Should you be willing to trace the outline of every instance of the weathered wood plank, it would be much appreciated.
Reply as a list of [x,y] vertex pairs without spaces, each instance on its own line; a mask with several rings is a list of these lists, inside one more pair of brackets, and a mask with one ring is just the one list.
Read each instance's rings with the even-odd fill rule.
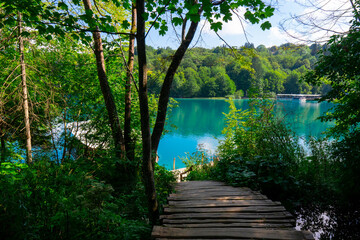
[[226,192],[249,193],[253,193],[253,191],[249,190],[244,190],[236,188],[228,188],[222,187],[220,188],[208,188],[204,189],[204,188],[199,189],[199,188],[188,190],[190,189],[183,190],[185,189],[175,189],[175,192],[178,193],[199,193],[216,192],[220,191],[222,192]]
[[176,193],[170,194],[170,197],[179,197],[177,196],[184,197],[200,197],[205,196],[210,197],[214,197],[233,196],[245,196],[260,195],[260,193],[244,192],[228,192],[216,191],[204,193],[198,193],[195,191],[196,192],[182,193]]
[[292,218],[291,214],[287,212],[277,212],[275,213],[177,213],[169,215],[164,215],[160,216],[160,219],[212,219],[216,219],[220,218],[225,219],[233,218],[242,219],[257,219],[272,218],[270,219],[277,218]]
[[199,223],[191,224],[193,223],[175,224],[163,224],[164,227],[186,228],[219,228],[238,227],[245,227],[250,228],[248,227],[255,228],[292,228],[294,224],[286,223],[265,223],[249,222],[245,222],[243,223]]
[[175,185],[175,187],[191,187],[208,186],[229,186],[225,184],[226,183],[215,181],[193,181],[189,182],[180,182]]
[[229,186],[223,185],[221,186],[201,186],[181,187],[177,187],[176,186],[175,191],[179,192],[178,191],[199,191],[216,190],[220,190],[237,191],[252,192],[252,190],[248,188],[240,188]]
[[281,205],[281,204],[277,202],[273,202],[270,200],[225,200],[221,201],[209,200],[201,200],[197,201],[193,200],[195,201],[169,201],[169,205],[176,207],[188,208],[207,207],[211,208],[212,207],[232,207],[253,206],[277,206]]
[[160,217],[163,223],[163,227],[154,227],[152,237],[159,240],[201,240],[220,239],[224,240],[247,239],[301,239],[305,240],[312,239],[312,234],[307,232],[301,232],[291,228],[295,226],[295,221],[290,213],[287,212],[280,202],[274,202],[270,200],[265,196],[248,188],[238,188],[227,186],[223,183],[214,181],[196,181],[194,182],[183,182],[176,185],[176,193],[170,195],[168,199],[169,206],[164,209],[165,214]]
[[289,240],[301,240],[305,239],[302,232],[291,230],[275,230],[271,229],[251,228],[187,228],[174,228],[155,226],[153,230],[152,236],[156,238],[161,238],[174,237],[187,239],[192,238],[203,238],[222,239],[226,238],[241,239],[245,238],[256,239],[266,239]]
[[255,213],[266,212],[284,212],[287,210],[282,206],[269,206],[271,207],[263,206],[253,206],[237,207],[233,206],[235,207],[214,207],[208,208],[210,207],[198,208],[190,208],[174,207],[170,207],[164,208],[164,212],[168,214],[169,213],[221,213],[236,212],[240,213],[241,212],[251,212]]
[[237,196],[223,196],[213,197],[205,195],[192,197],[190,196],[181,196],[181,195],[173,197],[168,197],[168,200],[171,201],[186,201],[197,200],[201,199],[202,200],[220,200],[218,201],[227,200],[256,200],[267,199],[267,197],[263,195],[257,195],[251,194],[253,195]]
[[200,223],[198,224],[211,223],[287,223],[291,224],[295,227],[295,220],[291,218],[285,219],[263,219],[265,218],[259,219],[253,219],[255,218],[249,219],[239,219],[235,218],[231,219],[222,219],[218,218],[220,219],[163,219],[162,223],[167,224],[195,224]]

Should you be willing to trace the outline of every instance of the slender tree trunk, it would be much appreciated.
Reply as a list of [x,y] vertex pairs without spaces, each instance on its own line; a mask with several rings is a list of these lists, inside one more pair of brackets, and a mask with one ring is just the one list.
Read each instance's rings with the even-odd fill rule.
[[[100,33],[101,32],[95,31],[92,33],[95,46],[94,51],[96,58],[98,77],[100,84],[101,89],[105,102],[106,107],[108,114],[109,121],[112,132],[113,137],[115,146],[116,154],[117,157],[122,158],[124,157],[125,149],[125,145],[121,127],[114,99],[108,81],[106,73],[105,64],[102,41]],[[92,6],[90,0],[83,0],[84,5],[86,10],[91,10]]]
[[62,157],[60,163],[63,164],[65,158],[67,145],[67,109],[66,111],[67,107],[67,103],[65,100],[65,109],[63,115],[64,132],[64,141]]
[[154,225],[159,215],[159,211],[155,187],[154,178],[153,166],[151,156],[151,145],[150,122],[150,118],[148,106],[147,85],[147,65],[146,56],[145,33],[145,21],[143,17],[145,10],[145,0],[136,0],[136,6],[138,11],[137,18],[137,45],[138,53],[139,75],[139,96],[140,104],[141,122],[142,142],[143,150],[142,173],[148,204],[150,222]]
[[129,43],[128,65],[127,72],[127,76],[125,88],[125,107],[124,130],[124,136],[126,152],[126,155],[130,161],[134,161],[135,155],[134,149],[135,145],[131,137],[131,83],[134,64],[134,48],[136,28],[136,7],[134,3],[132,6],[132,12],[131,33]]
[[26,78],[26,72],[24,54],[24,50],[23,39],[21,35],[22,33],[22,20],[21,13],[18,13],[18,30],[19,38],[18,40],[20,57],[21,73],[22,84],[23,96],[23,104],[24,118],[26,137],[26,147],[27,163],[30,164],[32,163],[32,148],[31,135],[30,120],[29,113],[28,92]]
[[[152,152],[156,155],[160,140],[164,127],[166,119],[167,110],[170,94],[171,87],[176,71],[180,64],[182,59],[190,44],[195,34],[198,24],[199,23],[191,22],[191,24],[186,35],[184,30],[183,33],[182,40],[181,44],[173,56],[172,61],[167,71],[161,90],[159,98],[157,117],[151,138],[152,148]],[[184,20],[184,27],[186,23]]]

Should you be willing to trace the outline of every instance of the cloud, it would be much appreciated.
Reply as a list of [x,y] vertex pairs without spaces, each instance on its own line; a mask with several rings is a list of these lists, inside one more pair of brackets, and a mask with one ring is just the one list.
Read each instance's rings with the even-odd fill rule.
[[[232,20],[225,22],[220,19],[213,19],[215,23],[216,22],[221,22],[222,24],[222,29],[218,31],[219,35],[222,36],[226,36],[243,35],[244,33],[244,29],[246,30],[249,24],[247,22],[243,21],[242,22],[242,26],[238,17],[234,14],[233,13]],[[205,25],[203,29],[203,33],[209,34],[215,36],[216,36],[215,32],[210,28],[210,26],[209,22],[205,20],[201,20],[200,22],[200,26],[201,26]],[[240,8],[236,11],[241,17],[245,11],[244,9]]]
[[[264,37],[265,40],[266,38],[266,41],[262,40],[263,44],[267,47],[270,47],[276,45],[278,46],[287,42],[293,42],[294,39],[287,34],[278,27],[272,26],[269,31],[267,31]],[[293,30],[289,30],[289,34],[296,36],[298,34]]]

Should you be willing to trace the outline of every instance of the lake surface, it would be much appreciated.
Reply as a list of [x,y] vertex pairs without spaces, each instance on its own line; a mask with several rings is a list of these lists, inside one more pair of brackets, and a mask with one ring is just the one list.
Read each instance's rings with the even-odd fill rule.
[[[179,103],[177,107],[170,114],[166,129],[170,131],[161,139],[158,151],[160,165],[164,165],[168,169],[172,169],[173,165],[173,159],[176,158],[176,168],[181,168],[185,167],[179,157],[186,157],[186,153],[194,153],[199,145],[214,154],[218,144],[218,140],[223,138],[221,132],[225,125],[225,117],[223,113],[229,113],[229,103],[222,99],[176,99]],[[313,101],[301,102],[297,100],[277,100],[276,105],[279,110],[279,114],[284,117],[298,136],[305,137],[311,135],[317,137],[321,137],[322,133],[329,127],[333,125],[332,123],[325,123],[316,119],[333,106],[331,103],[324,102],[320,103]],[[249,99],[243,99],[239,100],[233,100],[237,108],[245,110],[249,108]],[[173,124],[176,128],[172,127]]]

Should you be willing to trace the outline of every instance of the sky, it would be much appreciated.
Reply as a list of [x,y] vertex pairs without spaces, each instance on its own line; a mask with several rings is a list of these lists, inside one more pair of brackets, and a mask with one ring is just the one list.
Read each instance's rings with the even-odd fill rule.
[[[274,15],[268,19],[273,26],[268,30],[262,31],[259,24],[253,25],[249,23],[242,22],[246,33],[246,37],[238,18],[234,15],[232,21],[223,24],[223,28],[218,34],[231,46],[241,47],[247,42],[252,43],[256,46],[263,45],[267,47],[276,46],[289,42],[296,43],[306,43],[294,38],[282,30],[280,23],[285,21],[285,25],[288,31],[291,35],[302,39],[321,42],[334,33],[333,31],[328,32],[320,31],[310,28],[305,28],[290,20],[291,16],[298,15],[306,16],[312,21],[318,24],[322,27],[331,26],[337,32],[343,32],[347,30],[349,25],[348,23],[351,18],[350,14],[346,17],[341,18],[335,26],[328,16],[329,10],[335,10],[334,15],[340,15],[350,7],[348,0],[314,0],[310,1],[304,0],[278,0],[276,5]],[[209,24],[202,20],[200,24],[196,35],[191,46],[210,48],[224,45],[224,43],[210,28]],[[156,30],[152,29],[147,39],[147,44],[156,48],[163,47],[170,47],[175,49],[179,46],[179,42],[172,27],[169,25],[169,32],[163,37],[159,36]],[[317,10],[309,3],[314,2],[323,7],[323,11]],[[243,11],[239,8],[239,12]],[[199,29],[202,29],[201,34]]]

